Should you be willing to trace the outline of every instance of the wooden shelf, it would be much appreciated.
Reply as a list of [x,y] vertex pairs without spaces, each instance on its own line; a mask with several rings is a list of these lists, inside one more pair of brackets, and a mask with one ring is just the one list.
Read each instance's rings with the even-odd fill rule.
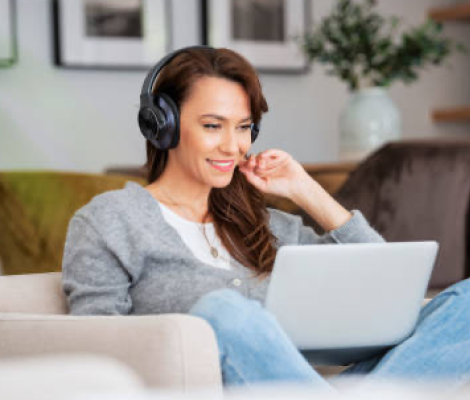
[[[470,21],[470,1],[467,2],[450,6],[433,8],[429,10],[428,15],[433,20],[438,22],[453,21]],[[432,112],[432,119],[437,122],[470,122],[470,106],[463,106],[459,107],[450,107],[435,109]]]
[[453,20],[470,20],[470,1],[469,3],[459,4],[453,6],[443,7],[434,8],[429,11],[428,16],[432,19],[438,22],[448,21]]
[[432,117],[434,121],[445,122],[459,122],[470,121],[470,105],[465,107],[458,107],[448,108],[436,109],[432,111]]
[[339,161],[341,162],[321,163],[302,163],[302,165],[307,172],[316,173],[329,173],[346,172],[350,172],[356,168],[359,163],[354,161]]

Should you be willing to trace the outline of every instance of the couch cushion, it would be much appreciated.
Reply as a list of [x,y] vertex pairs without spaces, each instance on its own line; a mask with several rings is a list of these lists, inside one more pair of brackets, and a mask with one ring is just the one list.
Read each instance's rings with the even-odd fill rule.
[[43,274],[15,275],[7,276],[0,276],[0,313],[58,314],[67,314],[67,305],[65,296],[62,290],[61,273],[45,273]]
[[136,177],[96,174],[74,173],[55,171],[2,171],[0,175],[0,257],[2,261],[3,274],[7,275],[18,274],[61,271],[62,255],[68,223],[75,211],[87,203],[96,195],[106,191],[122,188],[129,179],[144,184],[144,180]]

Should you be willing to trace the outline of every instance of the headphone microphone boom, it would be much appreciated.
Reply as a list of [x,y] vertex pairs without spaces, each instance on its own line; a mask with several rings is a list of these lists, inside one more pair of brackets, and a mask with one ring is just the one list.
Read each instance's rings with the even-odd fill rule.
[[[140,97],[140,107],[138,115],[138,121],[140,130],[144,137],[155,147],[160,150],[167,150],[178,146],[180,135],[180,116],[178,107],[175,101],[166,93],[160,92],[153,93],[152,90],[154,84],[161,69],[171,61],[176,56],[190,49],[206,49],[216,51],[213,47],[202,45],[197,45],[182,48],[170,53],[160,60],[155,66],[151,68],[146,77],[143,84]],[[251,141],[254,142],[258,136],[260,128],[260,123],[251,123]]]

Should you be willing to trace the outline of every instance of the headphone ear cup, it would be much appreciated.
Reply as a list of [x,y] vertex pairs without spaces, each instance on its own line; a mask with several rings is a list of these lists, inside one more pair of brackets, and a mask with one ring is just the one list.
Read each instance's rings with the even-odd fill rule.
[[251,142],[253,143],[257,138],[259,134],[260,128],[260,122],[256,123],[252,123],[251,126]]
[[[167,150],[176,147],[179,142],[179,112],[175,102],[166,93],[159,93],[153,95],[148,108],[150,111],[143,109],[139,113],[139,126],[141,122],[141,115],[144,116],[143,121],[150,121],[148,127],[149,135],[144,135],[154,146],[160,150]],[[144,114],[151,114],[150,118]]]
[[167,126],[168,126],[167,130],[169,138],[168,140],[169,142],[168,149],[176,148],[179,142],[180,136],[180,116],[178,107],[175,101],[168,95],[164,93],[159,93],[161,94],[157,94],[157,100],[159,104],[159,108],[164,109],[166,116]]
[[143,105],[140,109],[138,115],[138,122],[140,130],[144,137],[148,140],[152,142],[154,146],[157,146],[156,141],[158,137],[159,130],[163,127],[164,121],[164,116],[159,109],[153,107],[153,98],[146,96],[148,97],[142,100]]

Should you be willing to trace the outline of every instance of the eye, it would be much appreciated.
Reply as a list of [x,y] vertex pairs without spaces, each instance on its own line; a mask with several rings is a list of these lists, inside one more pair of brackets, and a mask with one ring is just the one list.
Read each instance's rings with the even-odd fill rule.
[[249,125],[243,125],[239,127],[244,131],[252,129],[251,128],[251,124],[247,124]]
[[221,125],[219,124],[203,124],[204,128],[210,130],[215,130],[221,127]]

